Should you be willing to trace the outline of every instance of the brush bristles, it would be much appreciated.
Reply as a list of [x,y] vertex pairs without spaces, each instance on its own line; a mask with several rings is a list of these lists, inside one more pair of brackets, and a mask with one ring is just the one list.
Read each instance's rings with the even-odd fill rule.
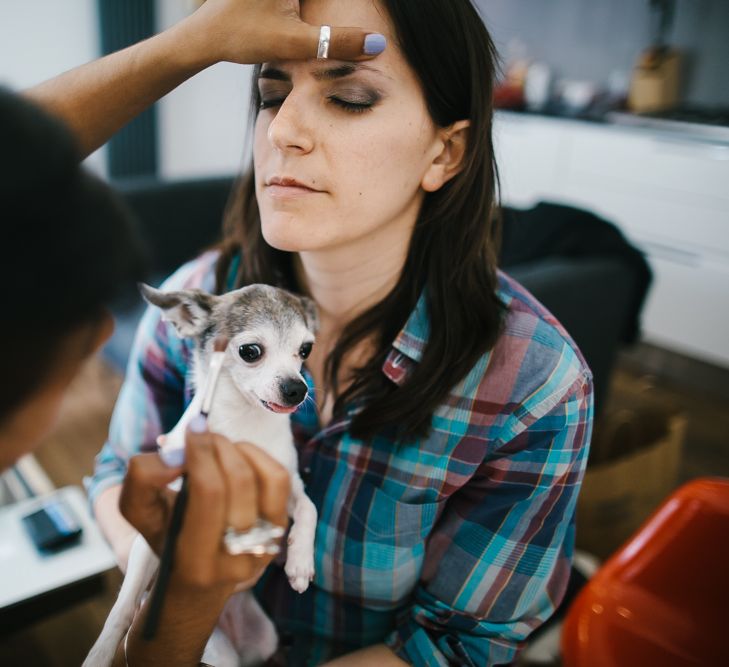
[[214,352],[224,352],[228,345],[229,340],[226,336],[221,334],[216,337],[214,341]]

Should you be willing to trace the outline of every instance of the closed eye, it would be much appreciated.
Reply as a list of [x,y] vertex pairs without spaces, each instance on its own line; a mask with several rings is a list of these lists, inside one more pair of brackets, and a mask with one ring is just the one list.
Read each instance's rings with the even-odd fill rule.
[[[327,97],[330,103],[348,112],[355,113],[361,113],[370,110],[374,107],[375,102],[356,102],[344,99],[334,96]],[[262,99],[259,106],[259,110],[273,109],[281,106],[286,98],[272,98],[270,99]]]
[[371,110],[374,105],[373,103],[354,102],[331,96],[328,98],[330,102],[349,112],[360,113]]
[[280,98],[278,99],[261,100],[259,107],[260,110],[263,110],[271,108],[275,108],[281,106],[285,98]]

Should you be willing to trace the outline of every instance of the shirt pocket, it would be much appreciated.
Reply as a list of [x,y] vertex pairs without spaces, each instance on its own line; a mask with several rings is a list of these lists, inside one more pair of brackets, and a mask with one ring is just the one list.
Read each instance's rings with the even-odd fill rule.
[[340,505],[335,513],[338,530],[331,531],[331,527],[320,526],[320,537],[329,537],[329,545],[324,538],[318,542],[317,550],[336,544],[322,559],[321,578],[317,582],[330,591],[358,601],[361,607],[378,611],[392,611],[407,603],[419,580],[426,551],[425,542],[437,519],[442,502],[416,503],[397,500],[369,481],[359,481],[356,493],[350,502]]
[[353,525],[349,535],[360,533],[364,540],[397,548],[411,549],[425,541],[438,517],[442,503],[437,502],[421,503],[405,502],[394,498],[377,486],[368,482],[361,482],[357,496],[351,507],[345,507],[344,511],[348,514]]

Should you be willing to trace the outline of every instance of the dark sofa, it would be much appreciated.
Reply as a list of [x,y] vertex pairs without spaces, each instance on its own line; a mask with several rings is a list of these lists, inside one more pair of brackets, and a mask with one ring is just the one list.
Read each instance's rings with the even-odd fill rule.
[[[150,267],[148,282],[156,286],[180,266],[220,239],[223,214],[233,182],[231,177],[212,178],[166,182],[149,177],[113,181],[113,186],[122,195],[134,214],[149,254]],[[137,324],[145,309],[145,305],[140,296],[133,304],[115,313],[116,324],[114,334],[103,350],[104,357],[118,370],[124,373]]]

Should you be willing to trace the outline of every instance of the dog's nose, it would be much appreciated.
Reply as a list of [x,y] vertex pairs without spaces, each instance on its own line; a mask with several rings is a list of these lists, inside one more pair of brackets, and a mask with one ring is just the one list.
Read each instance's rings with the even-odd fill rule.
[[281,394],[286,404],[290,406],[297,405],[303,401],[307,394],[308,388],[305,382],[297,378],[291,378],[281,383],[280,389]]

